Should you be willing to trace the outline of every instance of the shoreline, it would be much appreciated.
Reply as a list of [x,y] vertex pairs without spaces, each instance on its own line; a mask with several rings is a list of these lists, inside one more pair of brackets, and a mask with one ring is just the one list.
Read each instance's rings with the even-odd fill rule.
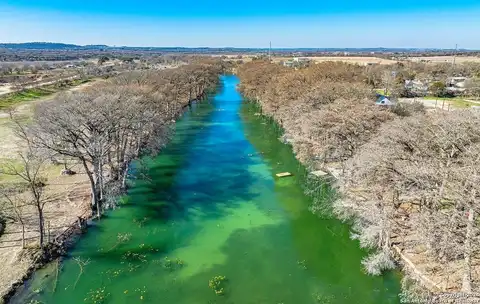
[[[437,283],[426,273],[420,269],[423,264],[418,265],[404,252],[404,248],[399,247],[396,243],[389,249],[395,261],[398,270],[405,276],[418,282],[421,286],[425,288],[428,294],[428,298],[437,301],[447,301],[453,299],[458,299],[464,301],[474,301],[464,303],[480,303],[480,295],[474,292],[470,293],[465,293],[458,290],[447,289],[446,284]],[[294,151],[295,158],[308,170],[308,175],[313,176],[314,180],[328,183],[334,189],[336,184],[342,182],[342,169],[338,167],[339,163],[325,163],[321,166],[314,166],[314,169],[310,168]],[[272,116],[265,114],[260,101],[256,100],[246,99],[245,102],[253,103],[261,118],[267,120],[276,124],[281,131],[281,136],[278,140],[284,144],[290,145],[293,151],[296,143],[295,138],[284,137],[287,132],[282,125],[280,121],[278,121]],[[322,172],[322,176],[317,176],[311,172],[317,172],[316,170],[320,170],[318,172]],[[331,214],[334,218],[338,219],[337,215]],[[343,192],[338,192],[342,195],[347,194]],[[430,264],[426,263],[427,267]]]
[[[88,209],[83,212],[81,216],[77,216],[77,220],[71,222],[64,231],[55,237],[53,241],[47,244],[46,249],[42,254],[41,249],[21,249],[22,254],[28,254],[28,267],[17,280],[10,284],[10,287],[4,291],[0,290],[0,304],[6,304],[13,298],[20,288],[24,286],[27,281],[30,280],[35,272],[56,261],[60,260],[68,254],[68,250],[72,248],[83,234],[88,232],[88,221],[95,220],[96,216],[90,207],[90,202],[87,202]],[[195,98],[190,100],[184,104],[176,117],[175,122],[183,116],[193,104],[204,101],[210,94],[210,90],[206,90]],[[85,177],[81,185],[85,187],[89,185],[88,181]],[[90,192],[86,191],[85,196],[90,197]],[[83,210],[80,205],[79,210]],[[78,172],[76,175],[80,175]]]

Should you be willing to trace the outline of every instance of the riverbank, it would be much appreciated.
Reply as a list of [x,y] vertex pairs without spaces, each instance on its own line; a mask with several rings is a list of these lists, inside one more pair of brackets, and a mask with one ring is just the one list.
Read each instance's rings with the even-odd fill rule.
[[[52,196],[45,209],[45,220],[48,225],[48,246],[52,247],[54,251],[42,254],[37,244],[38,235],[36,231],[35,216],[34,210],[28,210],[30,206],[23,208],[22,212],[25,222],[30,223],[22,227],[19,223],[12,222],[7,225],[4,233],[0,237],[0,263],[5,271],[5,275],[0,276],[0,304],[6,303],[15,293],[37,270],[54,261],[61,258],[75,242],[83,231],[79,226],[79,218],[84,224],[93,217],[91,206],[91,196],[89,186],[89,181],[81,165],[74,165],[69,168],[77,173],[73,175],[63,175],[59,176],[63,166],[51,166],[48,178],[49,182],[46,191]],[[184,112],[195,103],[206,98],[207,93],[203,93],[195,99],[189,101],[183,106]],[[23,249],[21,236],[22,228],[26,229],[25,238],[27,242]],[[182,115],[177,116],[180,120]]]
[[[77,174],[69,176],[59,176],[63,166],[56,166],[52,169],[47,191],[54,194],[54,200],[47,204],[45,210],[45,219],[49,226],[48,239],[52,241],[48,246],[53,245],[55,251],[47,254],[42,254],[37,244],[38,235],[34,218],[35,214],[34,210],[23,209],[22,213],[26,221],[31,224],[25,226],[27,243],[26,248],[22,248],[21,234],[22,226],[18,223],[9,223],[4,233],[0,238],[0,263],[7,274],[0,277],[0,304],[6,303],[25,282],[38,270],[51,263],[60,263],[55,261],[65,255],[69,248],[73,246],[83,230],[79,228],[79,217],[85,223],[92,218],[91,197],[88,178],[80,165],[69,167]],[[188,101],[184,108],[192,106],[198,99]]]
[[[170,142],[158,156],[143,158],[126,196],[122,200],[121,208],[107,213],[105,218],[90,229],[58,267],[39,271],[12,300],[11,304],[26,303],[32,300],[47,303],[82,302],[93,303],[91,295],[100,295],[106,303],[120,304],[138,302],[155,304],[159,302],[180,304],[203,303],[292,303],[313,304],[321,302],[338,303],[353,302],[361,304],[398,304],[399,283],[395,273],[389,273],[382,277],[368,277],[356,266],[365,253],[356,242],[349,239],[348,227],[336,219],[324,219],[322,223],[308,210],[310,203],[299,183],[304,169],[293,156],[290,147],[280,143],[271,125],[264,125],[254,115],[246,117],[239,114],[242,106],[242,98],[235,89],[238,81],[234,76],[223,76],[223,87],[213,99],[194,105],[176,124],[176,131]],[[279,180],[274,176],[280,171],[290,171],[293,176]]]
[[[322,216],[335,216],[353,224],[351,237],[358,240],[361,246],[374,251],[359,264],[366,272],[377,275],[386,269],[394,267],[392,259],[405,266],[405,287],[413,281],[424,286],[423,293],[449,293],[453,297],[459,297],[458,292],[463,289],[465,296],[477,301],[475,291],[479,287],[480,267],[476,246],[472,231],[479,231],[474,222],[461,211],[471,209],[468,214],[476,214],[477,204],[461,204],[469,201],[457,191],[464,186],[457,180],[467,180],[473,175],[468,171],[473,167],[455,163],[454,167],[447,157],[443,157],[441,148],[456,151],[469,162],[477,155],[475,135],[479,119],[475,112],[465,110],[425,112],[422,106],[408,105],[390,109],[375,106],[370,87],[362,80],[367,77],[362,67],[335,63],[320,64],[313,67],[294,71],[269,63],[251,63],[240,67],[238,72],[242,80],[241,91],[249,98],[258,102],[261,108],[256,111],[275,121],[286,131],[281,140],[292,145],[295,155],[311,172],[321,170],[335,177],[333,185],[337,190],[338,198],[329,204],[315,199],[317,189],[315,183],[306,185],[306,192],[314,196],[312,211]],[[426,204],[425,197],[433,198],[434,204]],[[458,179],[448,178],[439,181],[440,176],[453,177],[454,173]],[[464,155],[462,151],[473,153]]]
[[[79,218],[85,223],[92,215],[92,177],[101,175],[102,189],[96,188],[103,196],[101,203],[105,204],[107,199],[116,201],[125,189],[119,174],[128,174],[129,164],[124,172],[113,166],[112,158],[117,164],[129,163],[141,153],[150,153],[155,149],[160,149],[168,141],[170,134],[170,126],[197,100],[204,98],[206,94],[217,82],[217,67],[213,65],[186,66],[175,70],[171,69],[158,72],[130,72],[95,85],[89,83],[74,87],[65,94],[29,101],[16,106],[13,114],[22,124],[28,121],[27,128],[37,127],[34,132],[29,133],[29,144],[35,143],[40,151],[52,153],[43,161],[38,175],[43,179],[41,188],[43,209],[43,221],[39,219],[40,213],[36,205],[18,203],[24,196],[28,198],[30,192],[2,192],[1,210],[9,220],[0,241],[0,263],[5,266],[7,275],[0,277],[0,296],[5,299],[11,296],[35,270],[65,251],[75,237]],[[95,115],[102,110],[112,115],[112,109],[123,109],[128,106],[132,113],[147,110],[149,119],[144,119],[147,114],[141,116],[135,121],[124,121],[124,125],[118,127],[128,128],[128,134],[138,129],[138,134],[122,139],[122,145],[103,167],[103,173],[96,172],[95,161],[88,160],[84,162],[68,153],[62,154],[62,148],[72,146],[66,137],[58,137],[59,141],[64,140],[64,145],[60,147],[60,151],[48,145],[43,139],[58,135],[73,124],[82,126],[72,130],[84,136],[94,136],[89,132],[82,133],[82,128],[92,125],[82,119],[92,119],[94,123],[99,123]],[[10,119],[10,113],[2,113],[0,130],[3,134],[1,141],[2,151],[0,156],[6,165],[16,162],[21,153],[25,158],[26,143],[21,141],[11,127],[15,125]],[[164,87],[158,86],[157,82],[169,77],[183,76],[187,73],[194,73],[196,78],[175,88],[163,92]],[[10,190],[12,183],[24,183],[21,177],[1,172],[0,183]],[[56,253],[43,254],[39,248],[41,221],[44,226],[44,244],[48,252],[50,247],[56,247]],[[136,86],[135,79],[142,76],[148,78],[148,84],[161,94],[146,96],[155,90],[148,89],[145,83],[141,86]],[[118,116],[109,121],[103,116],[103,123],[113,123],[115,119],[125,118],[121,112],[117,111]],[[118,188],[107,189],[103,187],[107,182],[110,187],[115,180]],[[119,94],[116,102],[108,103],[108,97]],[[76,151],[78,155],[88,155],[89,146],[83,146],[87,151]],[[111,208],[112,202],[105,206],[94,205],[101,210]],[[150,146],[146,147],[148,135],[153,133]],[[141,98],[145,103],[138,102],[134,104],[126,98],[137,100]],[[44,125],[45,137],[40,136],[42,122]],[[98,100],[93,113],[91,103]],[[61,110],[62,106],[72,106],[67,111]],[[113,158],[119,155],[125,155],[123,160]],[[118,146],[113,143],[108,146],[113,150]],[[3,202],[3,194],[11,196]],[[135,123],[135,129],[126,123]],[[155,129],[142,133],[148,127]],[[120,134],[126,134],[119,129],[115,130]],[[117,107],[122,102],[128,105]],[[74,92],[88,88],[81,93]],[[132,120],[136,118],[131,118],[131,113],[126,114]],[[86,107],[82,107],[82,102],[86,102]],[[29,170],[19,166],[19,170]],[[82,142],[91,142],[91,138]],[[149,126],[140,127],[142,123]],[[116,181],[112,173],[116,173]]]
[[[391,255],[396,261],[406,280],[401,297],[403,299],[426,301],[428,299],[434,303],[456,299],[452,303],[459,303],[458,300],[462,303],[478,303],[480,296],[474,293],[467,294],[458,291],[462,287],[458,284],[462,278],[462,265],[457,262],[449,263],[447,267],[448,271],[440,271],[446,265],[429,259],[426,249],[419,246],[412,250],[402,245],[406,242],[411,242],[415,240],[415,234],[410,234],[397,234],[391,236],[392,240]],[[300,180],[306,193],[316,200],[311,210],[322,217],[329,216],[330,205],[337,199],[343,199],[347,196],[355,195],[357,199],[365,200],[365,194],[360,189],[348,193],[342,192],[335,194],[334,192],[339,190],[339,185],[344,183],[342,164],[338,163],[324,164],[318,167],[313,167],[303,159],[297,158],[300,164],[310,169],[301,172]],[[286,135],[281,125],[270,116],[264,115],[258,115],[261,111],[261,105],[255,101],[247,101],[253,105],[248,107],[248,111],[263,121],[262,125],[273,124],[274,129],[278,130],[278,141],[292,147],[293,150],[298,149],[298,138]],[[420,290],[410,284],[414,281],[421,284],[426,290]],[[311,172],[323,172],[328,175],[316,176]],[[409,206],[402,206],[403,209]],[[362,264],[358,264],[359,269]],[[318,208],[323,209],[319,212]]]
[[[24,226],[18,221],[9,220],[2,235],[0,235],[0,263],[3,273],[0,277],[0,303],[6,301],[25,280],[37,269],[43,266],[50,258],[44,259],[37,245],[38,230],[36,211],[34,206],[23,206],[18,210],[24,221]],[[90,213],[90,196],[88,179],[81,166],[75,165],[70,168],[78,174],[72,175],[61,175],[63,165],[52,165],[47,166],[42,172],[49,181],[45,191],[49,201],[45,208],[45,221],[48,227],[47,238],[58,245],[64,246],[64,242],[57,242],[58,238],[62,236],[65,232],[75,226],[79,217],[88,218]],[[0,111],[0,147],[1,145],[0,159],[17,158],[20,151],[19,139],[12,130],[13,125],[9,117],[9,113]],[[32,119],[35,106],[42,102],[47,102],[54,98],[54,95],[32,100],[26,99],[12,109],[16,116],[25,121]],[[69,88],[66,92],[84,90],[93,85],[95,80]],[[0,184],[16,182],[15,177],[0,175]],[[26,243],[25,248],[22,248],[22,230],[26,230],[24,236]]]

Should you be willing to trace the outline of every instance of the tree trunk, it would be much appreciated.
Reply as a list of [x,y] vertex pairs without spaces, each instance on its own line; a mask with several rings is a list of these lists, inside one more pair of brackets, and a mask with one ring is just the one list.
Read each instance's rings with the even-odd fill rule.
[[100,197],[100,201],[103,201],[104,197],[104,192],[103,194],[104,187],[103,170],[103,158],[100,158],[99,175],[99,183]]
[[471,207],[468,212],[468,218],[466,232],[466,236],[464,246],[464,273],[462,287],[462,292],[472,292],[472,274],[471,276],[472,268],[471,262],[472,250],[472,243],[474,223],[474,211]]
[[43,251],[44,248],[44,226],[43,209],[39,206],[37,205],[38,216],[39,222],[40,242],[40,246]]
[[129,167],[127,164],[125,170],[122,180],[122,189],[126,189],[127,176],[128,176]]
[[21,221],[22,229],[22,249],[25,249],[25,224],[24,225],[23,221]]
[[97,215],[100,220],[99,207],[99,200],[98,195],[96,189],[95,181],[91,171],[89,170],[88,165],[85,159],[81,157],[82,163],[83,165],[90,182],[91,192],[91,203],[92,211],[94,206],[96,206],[97,210]]

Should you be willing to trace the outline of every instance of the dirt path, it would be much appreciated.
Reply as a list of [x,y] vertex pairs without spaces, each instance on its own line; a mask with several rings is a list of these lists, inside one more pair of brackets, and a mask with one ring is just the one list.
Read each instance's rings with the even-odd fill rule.
[[[33,110],[34,105],[45,101],[52,100],[58,93],[63,92],[69,92],[80,91],[92,86],[101,80],[95,80],[97,81],[92,81],[73,87],[69,89],[58,92],[46,97],[32,100],[30,101],[18,103],[14,108],[16,113],[20,115],[30,114]],[[4,118],[8,118],[9,116],[8,112],[4,111],[5,110],[0,110],[0,119]]]

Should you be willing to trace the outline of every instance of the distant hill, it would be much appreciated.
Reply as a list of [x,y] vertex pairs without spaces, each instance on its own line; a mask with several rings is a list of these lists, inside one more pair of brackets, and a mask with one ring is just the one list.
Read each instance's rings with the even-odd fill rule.
[[45,49],[52,50],[62,50],[83,49],[104,49],[109,47],[105,45],[91,45],[83,46],[72,44],[59,43],[45,42],[29,42],[25,43],[0,43],[0,48],[17,49],[24,49],[47,50]]
[[[231,52],[233,53],[266,52],[269,48],[247,48],[225,47],[143,47],[121,46],[93,45],[87,45],[83,46],[74,44],[57,43],[49,42],[29,42],[25,43],[0,43],[0,48],[15,50],[79,50],[102,51],[150,51],[161,52],[188,53],[192,52],[197,53],[226,53]],[[340,53],[344,52],[351,53],[362,53],[366,54],[371,53],[417,53],[430,52],[434,53],[449,52],[453,52],[456,50],[450,49],[428,48],[390,48],[384,47],[362,48],[303,48],[272,48],[272,51],[282,53],[282,52],[289,53],[295,52],[302,53],[316,53],[321,52],[332,53],[336,52]],[[473,50],[460,49],[456,52],[472,52]]]

